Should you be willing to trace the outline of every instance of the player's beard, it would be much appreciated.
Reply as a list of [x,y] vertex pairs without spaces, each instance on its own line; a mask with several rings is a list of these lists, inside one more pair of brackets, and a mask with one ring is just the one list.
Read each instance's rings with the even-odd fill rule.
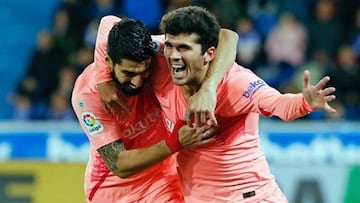
[[129,81],[121,83],[115,76],[114,70],[111,74],[112,74],[113,79],[117,84],[125,95],[128,96],[134,96],[139,94],[143,88],[144,83],[143,82],[142,86],[135,89],[131,87],[133,86],[131,82]]
[[143,85],[137,88],[136,89],[132,88],[132,85],[130,81],[127,82],[121,83],[119,83],[119,84],[122,91],[125,95],[130,96],[134,96],[139,94],[143,88]]

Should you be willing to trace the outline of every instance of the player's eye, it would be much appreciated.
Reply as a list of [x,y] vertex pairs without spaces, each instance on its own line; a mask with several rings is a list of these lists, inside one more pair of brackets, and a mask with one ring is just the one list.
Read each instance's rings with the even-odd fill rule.
[[135,77],[137,74],[138,73],[127,71],[123,71],[123,73],[129,77]]

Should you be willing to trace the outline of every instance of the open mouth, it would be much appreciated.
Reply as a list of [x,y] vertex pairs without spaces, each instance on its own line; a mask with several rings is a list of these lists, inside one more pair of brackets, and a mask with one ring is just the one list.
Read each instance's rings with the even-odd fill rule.
[[184,65],[172,65],[173,74],[176,76],[183,76],[185,73],[185,69],[186,69]]

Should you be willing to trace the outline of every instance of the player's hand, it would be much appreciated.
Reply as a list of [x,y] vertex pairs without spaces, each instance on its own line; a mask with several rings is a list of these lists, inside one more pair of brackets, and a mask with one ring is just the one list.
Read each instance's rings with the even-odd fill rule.
[[187,125],[185,125],[179,129],[178,134],[179,141],[183,147],[184,148],[189,148],[203,145],[208,143],[212,141],[218,129],[217,128],[213,126],[213,127],[205,125],[200,127],[191,127]]
[[310,83],[310,73],[307,69],[304,72],[304,79],[303,90],[302,92],[304,97],[309,104],[310,104],[313,109],[323,109],[326,111],[330,113],[335,113],[336,111],[335,109],[331,107],[328,103],[336,99],[336,96],[334,95],[335,89],[335,87],[329,87],[325,88],[326,84],[329,82],[330,78],[329,76],[326,76],[319,81],[314,87]]
[[211,88],[205,87],[201,87],[200,90],[190,97],[188,101],[188,108],[184,119],[189,126],[203,126],[201,125],[215,126],[218,124],[215,115],[215,109],[217,101],[217,98],[216,91]]
[[125,115],[124,111],[128,112],[132,111],[131,110],[127,104],[125,98],[125,96],[123,96],[121,91],[118,86],[116,82],[111,80],[97,85],[100,99],[102,103],[104,109],[107,113],[111,113],[112,112],[116,114],[120,120],[124,119]]

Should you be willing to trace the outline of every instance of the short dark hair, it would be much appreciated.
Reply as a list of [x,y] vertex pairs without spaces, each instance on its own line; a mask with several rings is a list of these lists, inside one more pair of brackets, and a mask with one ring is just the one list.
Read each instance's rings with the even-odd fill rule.
[[114,25],[110,31],[108,37],[107,52],[112,61],[116,64],[121,63],[121,60],[124,59],[140,62],[150,58],[154,56],[155,52],[154,46],[152,42],[151,36],[145,25],[141,21],[133,19],[123,19]]
[[170,11],[163,16],[160,23],[160,31],[166,34],[177,35],[183,33],[191,34],[194,33],[199,36],[197,43],[201,44],[203,53],[212,46],[216,47],[218,43],[219,38],[220,26],[215,16],[203,7],[195,6],[185,6],[172,11]]

